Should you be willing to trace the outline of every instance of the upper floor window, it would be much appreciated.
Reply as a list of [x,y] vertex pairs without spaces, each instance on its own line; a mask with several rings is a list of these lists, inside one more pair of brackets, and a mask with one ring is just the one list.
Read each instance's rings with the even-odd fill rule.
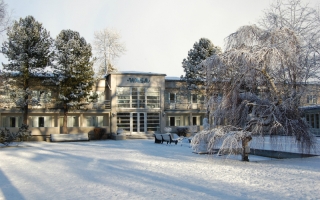
[[160,108],[160,92],[159,88],[155,88],[135,87],[118,87],[116,92],[117,98],[117,103],[119,108]]
[[202,95],[195,94],[191,94],[191,103],[203,103],[204,99],[204,96]]
[[307,95],[307,104],[317,104],[317,96],[315,95]]
[[172,103],[176,103],[177,99],[177,94],[175,93],[169,93],[169,102]]

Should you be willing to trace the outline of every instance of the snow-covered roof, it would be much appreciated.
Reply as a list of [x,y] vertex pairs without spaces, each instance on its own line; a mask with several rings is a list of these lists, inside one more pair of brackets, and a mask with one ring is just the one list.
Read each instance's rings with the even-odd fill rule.
[[153,75],[162,76],[166,76],[166,74],[160,73],[150,72],[134,71],[120,71],[116,72],[112,72],[109,74],[127,74],[127,75],[131,74],[138,75],[136,74],[143,75]]
[[165,79],[166,80],[180,81],[182,79],[179,77],[166,76]]
[[320,109],[320,105],[318,104],[314,105],[312,105],[304,106],[300,107],[301,110],[313,110]]

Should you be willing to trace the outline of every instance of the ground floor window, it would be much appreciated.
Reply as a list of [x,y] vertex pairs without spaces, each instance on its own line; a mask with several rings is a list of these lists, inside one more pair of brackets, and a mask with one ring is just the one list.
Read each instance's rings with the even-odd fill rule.
[[22,123],[22,117],[20,116],[2,116],[2,126],[5,127],[21,127]]
[[52,127],[53,117],[51,116],[32,116],[32,127]]
[[86,122],[86,126],[89,127],[93,126],[94,127],[99,127],[106,126],[108,125],[107,121],[106,116],[85,116]]
[[306,114],[306,120],[312,128],[317,128],[318,130],[320,126],[319,123],[320,123],[319,120],[319,114]]
[[158,131],[160,126],[160,114],[158,113],[135,112],[134,112],[129,112],[131,113],[117,113],[117,125],[118,129],[122,129],[128,132],[134,133],[138,133],[153,132]]
[[[67,127],[79,127],[79,116],[67,116]],[[61,116],[60,119],[60,125],[62,128],[63,124],[63,118],[65,117]]]
[[180,120],[180,116],[170,116],[169,119],[169,126],[180,126],[181,125]]

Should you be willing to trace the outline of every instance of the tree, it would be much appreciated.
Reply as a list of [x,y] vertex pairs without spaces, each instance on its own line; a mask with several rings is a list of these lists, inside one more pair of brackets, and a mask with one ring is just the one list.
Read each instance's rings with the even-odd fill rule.
[[0,0],[0,34],[1,34],[7,30],[11,24],[11,19],[8,12],[7,8],[7,4],[2,0]]
[[121,37],[119,32],[115,30],[106,28],[106,29],[100,31],[96,31],[94,34],[94,50],[96,54],[98,63],[99,65],[98,76],[100,77],[109,73],[110,72],[118,70],[114,67],[113,61],[114,59],[119,57],[126,51],[125,46],[121,41],[120,42]]
[[197,90],[198,92],[203,91],[203,87],[205,83],[206,77],[206,71],[201,64],[204,60],[213,55],[216,54],[220,53],[221,51],[220,47],[214,46],[210,40],[205,38],[200,38],[199,42],[195,42],[193,46],[193,49],[190,49],[188,53],[188,57],[185,59],[183,59],[182,66],[184,68],[185,76],[181,76],[182,80],[186,81],[188,90]]
[[49,64],[52,57],[52,39],[44,27],[31,16],[27,16],[26,18],[15,21],[12,27],[7,31],[8,41],[3,42],[2,52],[8,60],[9,64],[3,64],[4,71],[9,78],[6,86],[10,91],[10,95],[15,104],[23,110],[23,123],[27,125],[28,111],[28,105],[35,105],[39,104],[39,97],[34,97],[32,94],[32,90],[30,87],[35,77],[37,77],[41,74],[44,74],[44,69]]
[[63,133],[68,133],[67,128],[67,119],[68,113],[70,109],[75,109],[84,104],[89,93],[92,88],[94,81],[93,77],[94,73],[92,68],[93,64],[92,59],[91,45],[86,42],[86,41],[78,32],[70,30],[62,30],[56,39],[55,44],[56,47],[55,62],[56,60],[54,73],[56,81],[59,86],[59,100],[62,102],[64,111],[63,126]]
[[[181,76],[181,80],[183,80],[186,82],[186,86],[181,88],[181,93],[185,95],[191,95],[191,90],[195,95],[205,96],[205,102],[209,101],[208,100],[208,96],[210,93],[210,88],[207,84],[207,80],[208,72],[206,67],[201,63],[206,59],[216,54],[221,53],[221,48],[217,46],[214,46],[210,40],[206,38],[200,38],[199,42],[195,42],[192,49],[189,50],[187,59],[183,59],[182,66],[184,68],[185,76]],[[210,112],[207,108],[207,118]]]
[[218,77],[223,78],[224,92],[224,97],[215,108],[211,107],[213,116],[215,120],[215,128],[211,130],[207,130],[199,134],[193,141],[194,148],[199,148],[204,142],[208,142],[208,150],[212,152],[216,148],[218,144],[222,144],[220,152],[227,150],[228,153],[234,154],[241,153],[243,161],[248,161],[248,153],[246,150],[253,136],[259,136],[263,137],[268,136],[273,137],[279,135],[292,136],[301,149],[309,151],[315,147],[316,140],[310,132],[306,121],[301,118],[300,103],[300,98],[303,94],[305,86],[300,84],[305,77],[303,74],[305,66],[301,65],[300,59],[302,54],[300,37],[292,30],[286,27],[276,27],[270,30],[251,25],[242,27],[228,37],[227,40],[226,51],[222,54],[213,56],[202,63],[207,67]]
[[306,82],[309,80],[313,80],[317,81],[319,79],[320,57],[320,18],[319,11],[311,7],[307,3],[306,5],[302,4],[301,0],[290,0],[282,1],[280,0],[275,3],[271,5],[269,9],[265,11],[264,16],[260,21],[260,26],[266,29],[282,28],[286,27],[294,31],[301,41],[300,46],[301,56],[299,60],[300,64],[304,66],[304,70],[302,73],[303,77],[302,81]]

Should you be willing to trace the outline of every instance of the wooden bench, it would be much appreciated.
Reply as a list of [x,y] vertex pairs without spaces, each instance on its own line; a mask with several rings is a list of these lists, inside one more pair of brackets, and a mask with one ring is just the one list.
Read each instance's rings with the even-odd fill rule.
[[79,133],[77,134],[50,134],[50,141],[53,142],[62,142],[85,141],[89,141],[89,138],[87,133]]

